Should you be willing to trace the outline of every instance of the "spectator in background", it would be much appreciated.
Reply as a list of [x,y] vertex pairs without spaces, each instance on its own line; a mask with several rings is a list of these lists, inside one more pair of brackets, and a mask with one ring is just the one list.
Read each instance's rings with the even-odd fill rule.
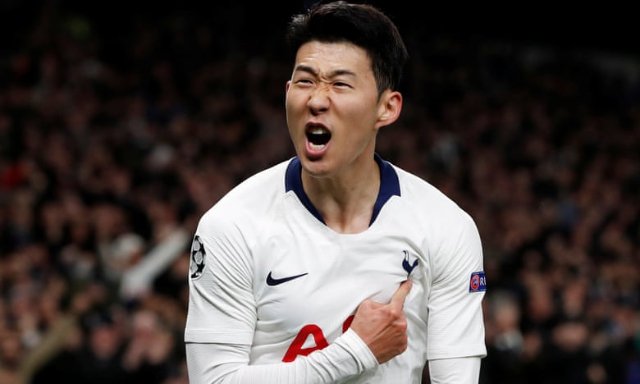
[[[198,216],[245,176],[292,155],[287,141],[280,86],[289,76],[289,63],[279,60],[275,19],[253,18],[242,3],[219,1],[206,4],[201,12],[183,12],[160,7],[143,10],[132,3],[128,12],[96,6],[95,11],[78,8],[79,2],[14,2],[1,3],[0,86],[0,340],[10,340],[0,359],[0,371],[16,380],[17,370],[60,319],[72,314],[67,302],[87,288],[86,276],[108,293],[110,284],[100,261],[95,210],[106,205],[125,212],[132,233],[144,240],[142,259],[152,247],[151,234],[158,230],[148,216],[146,199],[156,190],[171,197],[179,226],[192,233]],[[638,315],[640,224],[640,145],[638,141],[640,90],[636,58],[512,41],[434,34],[395,6],[393,12],[409,21],[402,25],[412,52],[412,67],[406,71],[404,114],[393,129],[380,132],[380,155],[430,181],[458,201],[477,221],[485,252],[485,264],[491,292],[508,292],[519,308],[523,350],[516,357],[523,372],[513,372],[514,366],[495,364],[496,370],[481,372],[481,383],[492,383],[507,374],[518,374],[523,383],[553,382],[555,371],[546,368],[550,349],[567,353],[562,344],[568,329],[587,340],[569,354],[587,353],[587,382],[637,383],[640,363]],[[186,312],[184,263],[189,251],[185,249],[156,279],[140,302],[132,301],[125,305],[117,294],[100,294],[112,305],[118,305],[128,325],[141,304],[152,306],[179,342]],[[59,354],[70,356],[88,340],[77,324]],[[170,353],[171,382],[186,381],[183,355]],[[486,296],[487,330],[498,328],[491,310],[503,296]],[[242,32],[250,27],[273,32],[259,36]],[[51,365],[66,366],[55,353]],[[487,347],[494,350],[496,338],[487,337]],[[291,3],[263,4],[291,9]],[[232,126],[243,133],[224,135]]]

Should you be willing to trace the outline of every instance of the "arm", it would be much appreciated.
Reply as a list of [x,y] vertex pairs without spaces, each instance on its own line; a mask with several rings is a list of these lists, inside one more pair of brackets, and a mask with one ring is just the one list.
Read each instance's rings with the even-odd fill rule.
[[[411,284],[404,284],[389,304],[365,302],[358,309],[351,328],[325,349],[316,351],[308,356],[300,356],[294,362],[259,365],[250,365],[250,352],[257,315],[256,305],[254,301],[251,264],[245,255],[251,254],[239,235],[235,237],[230,224],[224,225],[224,230],[217,223],[207,223],[207,231],[198,231],[193,244],[190,276],[189,281],[190,289],[189,310],[185,335],[187,355],[187,365],[191,382],[248,383],[252,382],[271,383],[328,383],[359,374],[393,357],[406,349],[406,326],[402,306]],[[206,233],[215,233],[215,236],[205,236]]]
[[314,352],[308,356],[301,357],[290,363],[277,363],[265,365],[249,365],[249,345],[186,343],[187,363],[190,380],[195,383],[216,383],[227,384],[250,383],[331,383],[363,372],[378,365],[377,361],[369,349],[353,330],[349,330],[333,343],[323,350]]
[[429,361],[430,384],[467,384],[478,383],[481,363],[480,357],[462,357],[464,358],[441,359]]
[[[476,383],[477,379],[468,381],[474,371],[472,362],[477,362],[479,370],[480,358],[487,354],[484,342],[484,326],[482,306],[486,285],[483,268],[482,244],[475,224],[469,215],[465,215],[449,225],[449,230],[432,260],[433,280],[429,300],[428,336],[429,344],[427,354],[429,365],[434,367],[436,374],[445,372],[446,381],[442,379],[443,375],[436,376],[431,372],[432,380],[450,383]],[[459,377],[460,381],[450,381],[447,377]]]
[[[362,304],[356,313],[352,326],[332,344],[320,351],[316,351],[308,356],[300,357],[290,363],[279,363],[264,365],[249,365],[250,345],[211,343],[187,343],[186,347],[189,376],[193,382],[232,384],[243,383],[332,383],[338,380],[359,374],[378,365],[378,362],[385,362],[405,350],[407,345],[406,322],[402,310],[405,298],[411,287],[410,282],[405,282],[397,291],[388,305],[367,301]],[[365,339],[371,341],[368,346],[356,332],[361,333]]]

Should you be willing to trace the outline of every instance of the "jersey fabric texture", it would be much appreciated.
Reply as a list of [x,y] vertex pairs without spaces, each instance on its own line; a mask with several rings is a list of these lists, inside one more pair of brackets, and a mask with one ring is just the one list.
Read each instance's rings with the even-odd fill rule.
[[408,348],[404,353],[347,381],[357,383],[419,382],[426,360],[486,355],[481,304],[486,285],[482,262],[482,249],[478,231],[472,218],[450,199],[427,182],[375,156],[381,172],[381,185],[369,229],[357,234],[339,234],[327,226],[302,189],[300,161],[294,158],[274,166],[251,177],[236,187],[202,216],[191,249],[190,297],[185,336],[186,343],[218,343],[234,345],[250,345],[249,364],[268,364],[293,361],[325,347],[345,332],[358,306],[365,298],[387,303],[401,282],[410,278],[414,283],[404,305],[408,323]]

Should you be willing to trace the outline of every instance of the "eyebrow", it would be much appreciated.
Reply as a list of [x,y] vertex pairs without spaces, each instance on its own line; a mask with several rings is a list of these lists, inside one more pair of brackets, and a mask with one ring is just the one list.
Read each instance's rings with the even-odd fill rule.
[[[333,71],[328,74],[328,77],[331,78],[337,77],[343,75],[354,77],[356,77],[356,73],[352,71],[344,69],[339,69]],[[309,66],[305,65],[299,65],[295,67],[294,72],[305,72],[311,74],[315,76],[319,76],[319,72],[315,69]]]

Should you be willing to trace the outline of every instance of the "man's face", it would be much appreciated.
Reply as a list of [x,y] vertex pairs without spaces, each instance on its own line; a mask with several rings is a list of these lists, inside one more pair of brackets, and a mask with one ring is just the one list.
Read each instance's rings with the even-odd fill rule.
[[331,176],[353,165],[366,160],[372,161],[377,130],[388,123],[381,117],[386,112],[389,95],[394,93],[386,90],[379,99],[370,59],[365,50],[350,43],[327,43],[312,41],[301,46],[297,53],[292,78],[287,82],[286,105],[287,121],[291,137],[297,154],[305,170],[315,176]]

